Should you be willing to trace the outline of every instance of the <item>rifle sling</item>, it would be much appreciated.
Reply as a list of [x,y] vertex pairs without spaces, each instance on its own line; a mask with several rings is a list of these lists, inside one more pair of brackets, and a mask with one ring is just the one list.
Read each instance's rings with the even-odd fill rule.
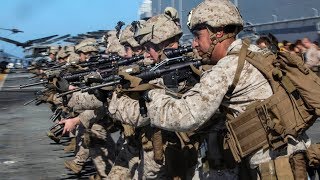
[[248,39],[244,39],[243,42],[242,46],[239,53],[238,63],[237,68],[235,74],[235,76],[232,83],[227,92],[225,96],[225,98],[230,99],[233,92],[240,78],[240,76],[244,66],[245,60],[247,54],[248,48],[250,44],[250,40]]

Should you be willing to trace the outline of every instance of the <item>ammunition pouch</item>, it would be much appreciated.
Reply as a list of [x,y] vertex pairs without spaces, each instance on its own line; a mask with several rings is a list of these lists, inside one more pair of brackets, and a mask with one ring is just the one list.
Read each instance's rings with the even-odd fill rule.
[[259,165],[260,177],[261,175],[260,179],[265,180],[263,179],[275,180],[279,179],[280,180],[284,179],[289,180],[294,180],[294,178],[290,163],[289,162],[289,157],[280,157],[274,160],[270,160],[269,162],[262,163]]
[[294,180],[294,178],[291,166],[289,162],[289,157],[278,157],[278,158],[274,160],[276,173],[278,179]]
[[225,137],[226,144],[226,148],[230,148],[236,161],[240,162],[241,158],[245,157],[259,149],[266,148],[278,149],[286,146],[288,136],[296,137],[307,130],[313,124],[320,113],[319,99],[320,79],[313,74],[309,69],[303,66],[301,58],[285,53],[280,53],[278,57],[269,53],[262,54],[249,51],[247,49],[249,45],[246,39],[240,49],[238,64],[234,79],[226,95],[226,99],[230,98],[233,91],[240,78],[240,74],[246,61],[258,69],[265,76],[272,88],[274,94],[270,97],[262,101],[254,103],[247,107],[245,112],[233,119],[232,116],[227,116],[228,120],[226,124],[229,133]]
[[306,159],[305,156],[305,152],[303,151],[299,152],[299,151],[290,155],[290,157],[289,161],[291,165],[292,170],[294,177],[294,179],[308,180],[307,167]]
[[260,179],[265,180],[263,179],[273,180],[277,180],[276,172],[275,169],[275,165],[273,160],[271,160],[271,161],[263,163],[262,163],[259,165]]
[[278,91],[278,92],[266,100],[252,104],[246,111],[234,119],[226,121],[227,127],[229,132],[226,137],[226,141],[233,154],[236,161],[240,162],[242,157],[245,157],[258,149],[271,147],[273,149],[277,149],[285,146],[287,142],[286,138],[289,136],[297,137],[301,133],[305,131],[309,126],[313,124],[314,120],[305,105],[302,101],[302,99],[295,99],[294,95],[289,95],[285,92]]

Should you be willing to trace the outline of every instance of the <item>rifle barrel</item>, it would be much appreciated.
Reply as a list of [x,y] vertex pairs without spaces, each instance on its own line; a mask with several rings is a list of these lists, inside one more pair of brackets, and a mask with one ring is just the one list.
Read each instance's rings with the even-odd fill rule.
[[85,88],[80,91],[82,92],[87,92],[91,90],[99,89],[103,87],[115,85],[120,83],[120,80],[115,80],[117,81],[113,81],[105,83],[95,86]]
[[57,97],[58,98],[62,97],[63,96],[67,96],[65,95],[71,94],[75,92],[81,91],[81,88],[77,88],[63,93],[58,94]]
[[20,89],[33,86],[44,84],[48,83],[48,81],[43,81],[39,82],[33,83],[21,85],[19,87]]

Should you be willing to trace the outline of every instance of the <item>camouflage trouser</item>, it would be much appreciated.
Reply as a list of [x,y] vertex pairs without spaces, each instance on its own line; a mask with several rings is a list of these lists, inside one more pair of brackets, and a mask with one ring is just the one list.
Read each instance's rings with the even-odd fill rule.
[[166,171],[164,166],[159,164],[154,161],[154,154],[152,150],[150,151],[144,151],[144,150],[140,152],[141,156],[141,159],[137,169],[135,172],[133,179],[137,180],[144,179],[160,179],[164,180],[166,179],[170,179],[167,175]]
[[99,175],[103,179],[107,178],[107,176],[114,162],[115,158],[114,151],[115,153],[115,144],[109,133],[108,133],[103,121],[104,120],[102,120],[92,125],[90,130],[92,135],[96,138],[90,142],[89,149],[89,153],[91,157]]
[[83,166],[85,162],[86,162],[89,157],[89,149],[86,148],[81,145],[80,144],[79,150],[76,155],[74,160],[73,161],[78,165],[79,165]]
[[139,148],[134,146],[129,145],[126,141],[125,141],[115,161],[115,163],[110,172],[108,176],[108,179],[131,179],[134,174],[135,170],[136,170],[139,163]]
[[81,125],[80,125],[76,128],[76,132],[75,135],[77,139],[77,148],[75,148],[79,150],[75,152],[77,152],[74,160],[73,161],[78,165],[79,165],[83,166],[85,162],[86,162],[89,157],[89,149],[86,147],[84,147],[82,142],[81,138],[83,135],[84,131],[84,127]]

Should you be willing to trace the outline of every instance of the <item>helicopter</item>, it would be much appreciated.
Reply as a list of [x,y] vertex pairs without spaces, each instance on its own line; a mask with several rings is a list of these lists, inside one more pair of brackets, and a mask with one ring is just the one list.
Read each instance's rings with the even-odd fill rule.
[[25,32],[15,28],[11,29],[4,28],[0,28],[1,30],[5,30],[13,32],[11,33],[14,34],[19,33],[23,33]]
[[3,37],[0,37],[0,40],[13,44],[16,44],[14,45],[19,46],[23,48],[29,47],[37,43],[41,43],[53,38],[59,35],[51,35],[53,36],[49,36],[36,39],[25,41],[27,42],[18,42],[18,41]]

